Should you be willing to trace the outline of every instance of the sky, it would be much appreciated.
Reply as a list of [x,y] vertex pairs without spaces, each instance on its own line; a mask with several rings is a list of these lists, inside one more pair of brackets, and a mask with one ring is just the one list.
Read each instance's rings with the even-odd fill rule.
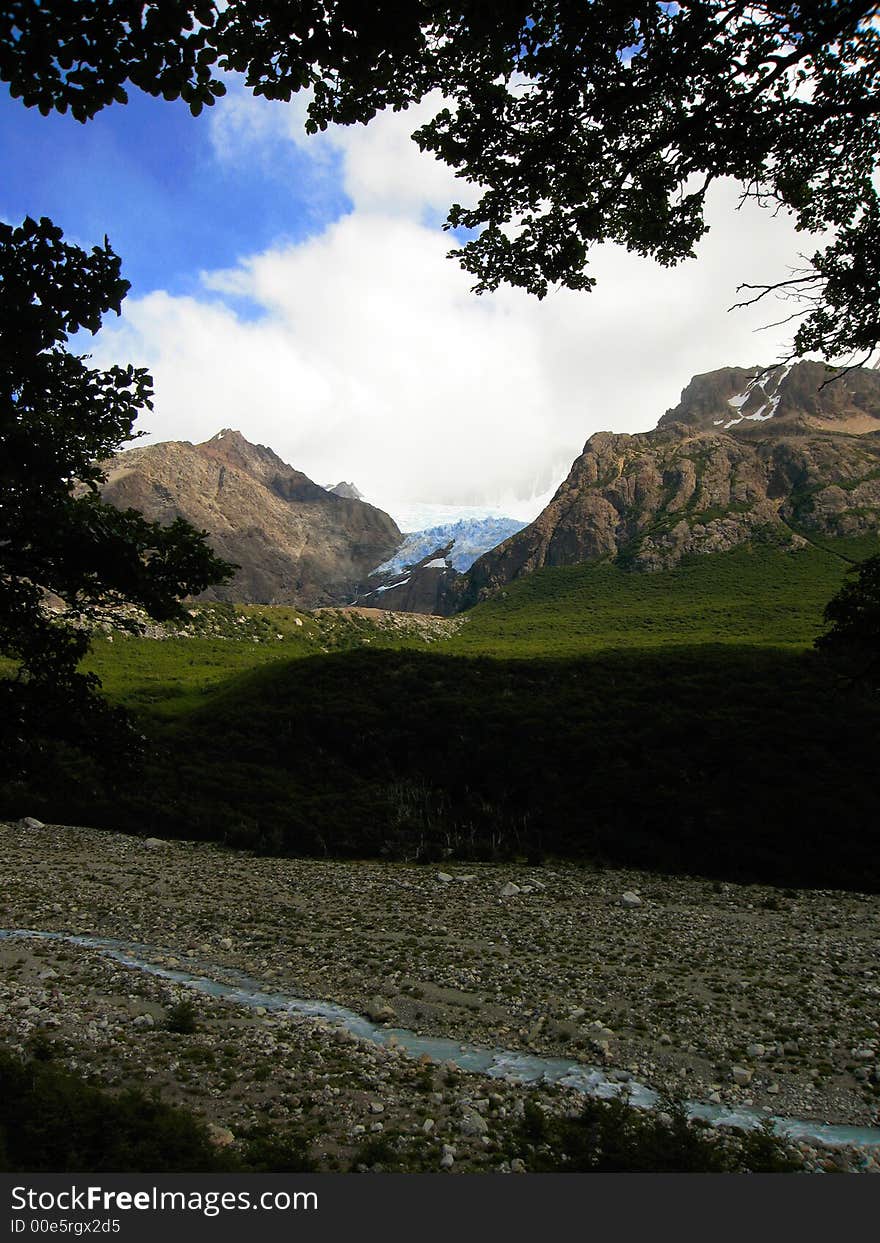
[[789,218],[739,203],[735,185],[716,185],[709,203],[710,230],[694,259],[669,270],[610,245],[595,251],[591,266],[599,285],[590,293],[557,290],[542,301],[511,288],[476,297],[470,277],[446,253],[460,242],[440,226],[452,201],[467,202],[475,191],[411,142],[409,134],[432,113],[430,104],[312,137],[303,131],[304,104],[257,100],[230,77],[228,94],[196,119],[185,107],[131,92],[131,103],[106,109],[86,125],[0,98],[0,219],[49,215],[70,240],[89,247],[108,236],[132,285],[120,319],[111,316],[98,336],[75,342],[99,367],[123,361],[148,366],[155,380],[155,407],[137,423],[148,441],[179,439],[199,442],[228,426],[273,449],[320,484],[353,481],[368,499],[395,513],[415,504],[474,505],[532,518],[595,430],[634,432],[652,428],[694,374],[729,365],[770,364],[784,351],[792,329],[764,327],[787,312],[778,303],[730,312],[740,281],[782,279],[816,243],[795,233]]

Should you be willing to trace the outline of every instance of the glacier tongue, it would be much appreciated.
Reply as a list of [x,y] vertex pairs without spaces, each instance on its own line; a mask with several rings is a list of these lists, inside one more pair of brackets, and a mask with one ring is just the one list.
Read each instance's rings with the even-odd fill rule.
[[395,574],[416,563],[453,541],[453,547],[446,561],[459,572],[467,570],[479,556],[495,547],[527,525],[523,520],[498,516],[483,516],[478,518],[464,518],[432,526],[406,535],[404,542],[393,557],[375,569],[373,575]]

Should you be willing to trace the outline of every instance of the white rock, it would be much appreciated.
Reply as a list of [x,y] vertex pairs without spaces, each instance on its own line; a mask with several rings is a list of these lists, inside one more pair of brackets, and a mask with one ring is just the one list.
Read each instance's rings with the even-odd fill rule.
[[366,1008],[367,1017],[375,1023],[387,1023],[392,1021],[397,1017],[394,1009],[385,999],[380,996],[375,996]]
[[521,891],[519,886],[513,882],[507,882],[500,891],[499,896],[503,898],[506,898],[514,896],[520,893]]
[[475,1110],[468,1109],[465,1113],[460,1122],[459,1127],[460,1132],[467,1136],[484,1136],[488,1131],[488,1124],[484,1118]]
[[627,909],[634,909],[642,906],[642,900],[639,895],[632,891],[625,891],[621,897],[620,902],[623,907]]
[[27,816],[20,819],[18,823],[21,828],[36,830],[45,828],[44,823],[33,817]]
[[438,872],[436,875],[436,880],[445,884],[447,884],[453,881],[453,876],[447,873],[443,872]]
[[149,837],[144,840],[143,845],[145,849],[153,851],[160,850],[166,846],[166,842],[161,839],[154,837]]
[[734,1083],[740,1086],[747,1086],[751,1083],[753,1076],[753,1070],[739,1066],[733,1066],[731,1072],[731,1077]]
[[230,1129],[221,1126],[213,1122],[208,1122],[207,1127],[210,1142],[216,1147],[223,1148],[227,1147],[234,1143],[235,1139],[235,1135]]

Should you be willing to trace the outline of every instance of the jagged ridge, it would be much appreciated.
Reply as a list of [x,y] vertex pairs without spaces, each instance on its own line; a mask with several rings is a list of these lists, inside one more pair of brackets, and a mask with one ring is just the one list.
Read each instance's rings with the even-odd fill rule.
[[180,515],[209,534],[211,546],[223,557],[242,566],[232,581],[224,587],[212,589],[203,598],[243,602],[287,604],[306,608],[349,602],[377,563],[388,557],[400,544],[402,535],[390,515],[362,501],[330,493],[287,464],[267,446],[251,444],[240,432],[226,428],[203,444],[175,441],[133,448],[105,463],[108,479],[101,492],[106,500],[120,508],[136,508],[152,520],[168,524]]
[[687,554],[723,551],[769,534],[795,548],[813,536],[852,536],[880,530],[880,373],[858,368],[827,384],[830,373],[821,363],[801,362],[790,368],[728,368],[695,377],[683,392],[680,404],[665,414],[654,431],[633,435],[600,432],[591,437],[549,505],[533,523],[478,560],[443,603],[444,612],[470,606],[513,579],[545,566],[565,565],[611,557],[638,570],[670,569]]

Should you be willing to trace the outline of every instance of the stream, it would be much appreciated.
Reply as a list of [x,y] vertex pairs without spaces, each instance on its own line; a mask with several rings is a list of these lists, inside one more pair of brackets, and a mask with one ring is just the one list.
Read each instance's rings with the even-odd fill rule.
[[[150,959],[177,956],[152,946],[99,937],[22,929],[0,929],[0,941],[14,938],[62,942],[96,950],[121,965],[179,984],[209,996],[250,1007],[318,1018],[340,1026],[356,1036],[381,1045],[396,1044],[414,1057],[428,1056],[437,1063],[449,1062],[466,1071],[515,1082],[560,1084],[590,1096],[607,1099],[626,1092],[632,1104],[646,1109],[658,1105],[658,1093],[630,1078],[625,1084],[616,1080],[612,1072],[575,1061],[501,1049],[489,1049],[455,1040],[419,1035],[408,1030],[375,1024],[360,1014],[331,1002],[301,998],[288,993],[267,991],[259,981],[240,973],[192,963],[193,969],[165,967]],[[721,1126],[757,1127],[770,1117],[777,1132],[790,1138],[835,1145],[880,1146],[880,1128],[833,1124],[775,1116],[756,1108],[734,1108],[692,1101],[686,1103],[688,1115]],[[195,972],[217,969],[223,980]]]

